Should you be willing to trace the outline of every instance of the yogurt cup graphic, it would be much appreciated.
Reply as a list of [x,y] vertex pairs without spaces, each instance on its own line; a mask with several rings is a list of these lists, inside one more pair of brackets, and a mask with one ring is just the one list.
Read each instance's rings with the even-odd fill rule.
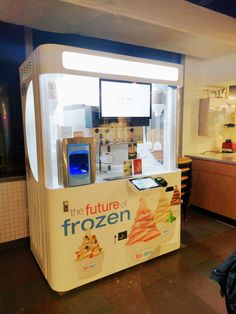
[[129,264],[136,264],[143,261],[147,260],[157,255],[158,255],[158,247],[160,244],[159,238],[161,233],[156,226],[153,217],[152,211],[147,208],[146,198],[140,198],[139,202],[140,202],[136,217],[134,222],[131,228],[126,245],[126,254]]
[[97,239],[96,235],[92,235],[90,230],[86,230],[86,233],[83,238],[82,244],[78,249],[75,254],[76,254],[75,266],[78,274],[80,278],[87,278],[91,276],[93,276],[99,273],[102,269],[104,254],[104,253],[97,240]]
[[169,222],[163,222],[159,224],[158,225],[159,231],[160,229],[161,235],[162,243],[164,243],[171,240],[173,238],[175,231],[176,222],[175,221],[171,223]]
[[164,190],[161,193],[155,212],[154,216],[154,220],[157,226],[161,233],[161,242],[164,243],[172,239],[174,235],[176,224],[176,218],[173,213],[171,209],[171,203],[167,197],[167,196]]

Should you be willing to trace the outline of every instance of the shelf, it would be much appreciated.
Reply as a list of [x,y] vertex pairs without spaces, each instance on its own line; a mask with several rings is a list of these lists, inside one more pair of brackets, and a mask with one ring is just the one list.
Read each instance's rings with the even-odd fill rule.
[[117,145],[128,144],[126,145],[130,144],[134,144],[138,142],[135,141],[133,141],[127,142],[129,141],[125,142],[114,142],[102,143],[102,144],[98,142],[100,141],[96,141],[96,145],[97,144],[100,146],[104,146]]

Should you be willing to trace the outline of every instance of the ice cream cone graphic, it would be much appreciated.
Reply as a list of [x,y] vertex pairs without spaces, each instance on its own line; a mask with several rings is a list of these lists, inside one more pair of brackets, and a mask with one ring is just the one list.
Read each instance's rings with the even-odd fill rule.
[[170,203],[169,199],[168,199],[166,194],[163,189],[163,191],[161,193],[156,209],[154,216],[155,223],[157,224],[163,222],[164,222],[167,220],[170,213]]
[[144,260],[148,259],[157,255],[157,248],[158,250],[160,232],[156,226],[153,217],[152,210],[148,209],[146,199],[142,197],[139,201],[139,205],[134,223],[133,224],[126,243],[126,250],[127,256],[129,263],[135,264]]
[[86,230],[86,233],[83,238],[82,244],[75,253],[76,254],[76,258],[75,263],[76,269],[80,278],[86,278],[95,275],[101,271],[103,261],[104,253],[98,242],[97,238],[95,234],[92,235],[90,230]]
[[161,239],[162,243],[169,241],[173,236],[174,235],[175,227],[175,222],[176,218],[171,210],[171,203],[167,196],[166,192],[163,190],[161,193],[155,212],[154,216],[154,220],[157,226],[161,233]]
[[181,194],[176,184],[174,187],[174,190],[173,195],[171,201],[171,206],[178,205],[182,204],[181,203]]

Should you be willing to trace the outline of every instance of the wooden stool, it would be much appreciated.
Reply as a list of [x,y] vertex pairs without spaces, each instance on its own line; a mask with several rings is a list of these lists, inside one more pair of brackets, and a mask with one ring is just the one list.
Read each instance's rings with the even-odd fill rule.
[[182,157],[177,159],[177,164],[179,169],[181,169],[181,209],[183,212],[183,218],[185,222],[187,219],[187,210],[190,204],[191,189],[192,183],[192,159],[188,157]]

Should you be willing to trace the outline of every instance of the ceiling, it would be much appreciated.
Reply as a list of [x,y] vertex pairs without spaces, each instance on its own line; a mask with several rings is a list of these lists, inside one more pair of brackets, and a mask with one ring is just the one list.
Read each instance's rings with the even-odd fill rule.
[[80,34],[80,35],[106,39],[153,48],[176,52],[187,55],[203,58],[213,58],[223,56],[229,54],[236,53],[236,19],[225,15],[202,6],[203,2],[214,2],[214,0],[208,1],[191,1],[202,5],[197,5],[184,0],[72,0],[0,0],[0,21],[52,32]]

